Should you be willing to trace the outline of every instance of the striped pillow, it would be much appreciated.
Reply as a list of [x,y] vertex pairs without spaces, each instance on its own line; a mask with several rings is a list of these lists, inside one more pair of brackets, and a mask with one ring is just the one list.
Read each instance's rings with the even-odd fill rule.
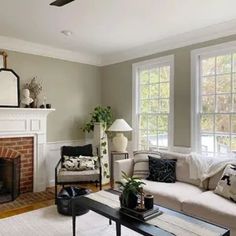
[[134,163],[133,176],[136,177],[143,179],[146,179],[149,175],[149,160],[148,155],[150,155],[150,154],[154,157],[158,158],[162,158],[161,157],[159,152],[143,151],[138,151],[134,152]]

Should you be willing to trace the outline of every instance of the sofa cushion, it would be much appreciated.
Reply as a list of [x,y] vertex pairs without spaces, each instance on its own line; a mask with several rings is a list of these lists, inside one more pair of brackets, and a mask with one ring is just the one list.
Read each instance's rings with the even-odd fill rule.
[[208,189],[211,190],[215,190],[216,187],[219,181],[220,180],[224,170],[220,171],[218,173],[211,177],[209,179]]
[[154,157],[150,156],[148,156],[149,158],[149,175],[147,179],[153,181],[169,183],[174,183],[176,180],[176,159],[158,159]]
[[146,179],[149,175],[149,161],[148,156],[150,153],[153,157],[157,158],[161,158],[159,152],[155,152],[141,151],[137,151],[135,152],[134,153],[134,163],[133,176],[136,177],[143,179]]
[[192,184],[196,186],[199,186],[200,184],[200,180],[191,179],[190,177],[189,164],[188,159],[190,156],[190,154],[185,154],[173,152],[165,151],[161,151],[161,157],[164,158],[173,159],[177,159],[176,168],[176,180],[179,181]]
[[222,196],[235,202],[236,204],[236,165],[230,164],[228,164],[225,169],[221,178],[217,185],[217,186],[214,192]]
[[183,154],[179,153],[160,150],[161,151],[136,151],[133,153],[134,157],[134,163],[138,163],[135,165],[134,172],[134,176],[142,178],[144,178],[148,177],[149,173],[148,155],[150,155],[154,157],[168,159],[177,159],[176,166],[176,180],[179,181],[192,184],[197,186],[201,185],[199,180],[190,179],[188,158],[190,154]]
[[229,228],[233,228],[235,227],[236,217],[236,205],[235,203],[216,194],[212,191],[207,191],[195,196],[193,194],[192,198],[186,199],[183,203],[182,207],[184,212],[193,216],[199,217],[209,221],[216,224],[224,226]]
[[179,211],[182,210],[182,202],[187,199],[191,199],[194,196],[200,195],[203,191],[202,189],[193,185],[181,182],[169,183],[157,182],[146,180],[141,180],[147,185],[144,185],[144,192],[147,193],[153,194],[155,203],[166,207],[174,209]]

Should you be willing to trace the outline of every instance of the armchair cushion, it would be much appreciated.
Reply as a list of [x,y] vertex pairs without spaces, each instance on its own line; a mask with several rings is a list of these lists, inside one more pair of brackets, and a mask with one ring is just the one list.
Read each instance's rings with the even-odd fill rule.
[[61,168],[59,171],[57,178],[58,178],[58,183],[67,183],[65,182],[71,183],[75,182],[92,181],[99,181],[99,170],[97,169],[93,170],[75,171],[69,171],[64,168]]
[[84,156],[93,156],[93,153],[92,144],[87,144],[89,145],[79,146],[63,146],[61,149],[62,162],[64,162],[64,161],[63,157],[66,156],[72,156],[76,157],[77,155],[77,157],[81,155]]

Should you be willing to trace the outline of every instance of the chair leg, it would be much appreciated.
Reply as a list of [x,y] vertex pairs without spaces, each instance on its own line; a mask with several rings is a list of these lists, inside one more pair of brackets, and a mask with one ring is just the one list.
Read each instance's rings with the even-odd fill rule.
[[109,219],[109,225],[112,225],[112,221],[113,220]]
[[57,183],[55,183],[55,204],[57,204]]
[[99,187],[100,185],[100,190],[102,190],[102,182],[100,180]]
[[98,186],[98,182],[96,180],[95,184],[96,182],[96,189]]

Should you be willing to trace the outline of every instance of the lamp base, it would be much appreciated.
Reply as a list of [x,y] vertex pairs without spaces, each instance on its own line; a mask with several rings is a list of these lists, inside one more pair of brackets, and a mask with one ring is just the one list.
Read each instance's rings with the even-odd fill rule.
[[128,140],[124,135],[123,133],[117,133],[115,137],[113,139],[113,143],[114,151],[121,152],[126,152],[127,144],[128,144]]

